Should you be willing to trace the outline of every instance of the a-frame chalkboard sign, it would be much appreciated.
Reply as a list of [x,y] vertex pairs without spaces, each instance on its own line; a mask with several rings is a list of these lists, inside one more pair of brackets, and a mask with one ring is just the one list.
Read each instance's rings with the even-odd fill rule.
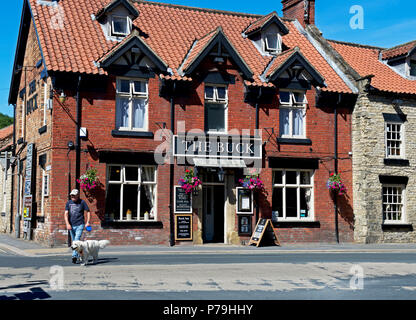
[[277,235],[273,228],[273,227],[271,219],[259,219],[259,220],[254,231],[250,240],[249,245],[256,245],[257,248],[261,245],[275,245],[280,246],[280,243]]

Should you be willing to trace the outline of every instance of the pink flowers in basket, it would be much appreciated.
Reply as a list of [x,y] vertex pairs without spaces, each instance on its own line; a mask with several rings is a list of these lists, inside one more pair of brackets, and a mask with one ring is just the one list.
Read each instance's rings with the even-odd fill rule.
[[331,173],[329,178],[328,179],[327,184],[327,188],[334,191],[338,192],[338,195],[342,195],[346,192],[346,188],[342,181],[341,180],[340,174]]
[[77,181],[80,185],[80,188],[85,191],[89,191],[92,190],[97,187],[98,180],[97,173],[98,173],[96,168],[94,167],[89,167],[86,171]]
[[188,194],[192,192],[196,189],[201,185],[202,185],[202,181],[195,175],[194,176],[194,172],[192,169],[188,170],[188,168],[185,172],[185,176],[183,178],[179,179],[179,184],[185,191]]
[[264,189],[264,185],[263,181],[259,178],[259,174],[254,174],[250,175],[247,175],[244,179],[240,179],[239,181],[242,187],[252,190],[257,191],[261,191]]

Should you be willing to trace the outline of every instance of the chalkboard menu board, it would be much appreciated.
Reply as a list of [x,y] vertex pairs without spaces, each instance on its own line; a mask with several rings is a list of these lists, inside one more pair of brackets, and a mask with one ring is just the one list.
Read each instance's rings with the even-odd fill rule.
[[181,214],[175,216],[175,239],[179,241],[188,241],[193,240],[192,233],[192,214]]
[[175,186],[175,198],[174,196],[175,202],[175,213],[192,213],[192,197],[191,193],[187,194],[186,191],[179,186]]
[[270,219],[259,219],[259,220],[256,226],[253,234],[250,240],[249,245],[253,245],[254,243],[257,247],[261,244],[272,244],[280,246],[280,243],[278,239],[277,235],[274,230],[273,227],[272,223]]

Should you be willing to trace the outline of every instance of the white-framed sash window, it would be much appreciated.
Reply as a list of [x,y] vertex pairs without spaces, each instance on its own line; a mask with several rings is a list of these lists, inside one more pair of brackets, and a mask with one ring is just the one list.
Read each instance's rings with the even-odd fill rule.
[[400,224],[405,222],[405,185],[383,184],[382,189],[383,216],[383,224]]
[[279,94],[280,105],[279,108],[279,120],[280,138],[306,138],[306,113],[307,101],[306,97],[305,92],[299,91],[280,91]]
[[399,122],[385,122],[385,140],[386,154],[386,158],[400,158],[400,159],[404,158],[404,133],[403,135],[404,128],[404,124]]
[[148,81],[140,79],[117,78],[116,105],[116,126],[118,130],[131,131],[148,131]]
[[272,205],[273,219],[276,221],[314,221],[314,188],[313,186],[314,170],[300,169],[277,169],[273,171],[273,186]]
[[157,177],[157,170],[156,166],[136,165],[122,165],[112,164],[107,166],[107,180],[106,203],[106,214],[109,221],[157,221],[157,185],[156,181]]
[[209,133],[226,133],[228,130],[228,91],[226,86],[215,85],[205,84],[205,93],[204,97],[205,103],[205,131]]

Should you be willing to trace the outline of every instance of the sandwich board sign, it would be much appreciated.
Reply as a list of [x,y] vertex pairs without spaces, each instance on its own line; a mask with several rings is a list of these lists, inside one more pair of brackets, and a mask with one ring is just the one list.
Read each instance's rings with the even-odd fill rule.
[[192,229],[192,214],[178,214],[176,215],[175,216],[175,226],[176,224],[175,233],[175,240],[180,241],[191,241],[193,240]]
[[259,220],[252,235],[250,240],[249,245],[256,245],[256,247],[258,247],[262,244],[273,244],[279,246],[280,246],[280,241],[279,243],[278,237],[275,231],[274,231],[271,219],[259,219]]

